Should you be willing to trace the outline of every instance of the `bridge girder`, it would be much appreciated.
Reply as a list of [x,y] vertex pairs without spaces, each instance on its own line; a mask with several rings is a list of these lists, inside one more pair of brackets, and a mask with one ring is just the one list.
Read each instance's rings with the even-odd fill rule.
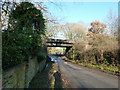
[[[66,41],[68,40],[56,39],[47,39],[47,42],[45,43],[50,44],[52,45],[47,45],[47,47],[65,47],[66,48],[65,55],[70,49],[71,48],[72,48],[73,43]],[[63,44],[65,45],[60,45]]]

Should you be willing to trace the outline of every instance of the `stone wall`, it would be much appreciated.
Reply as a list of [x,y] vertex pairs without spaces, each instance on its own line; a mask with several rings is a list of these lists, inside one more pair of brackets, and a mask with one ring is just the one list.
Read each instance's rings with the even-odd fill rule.
[[41,72],[45,66],[46,62],[46,60],[44,60],[39,63],[38,62],[36,57],[32,58],[30,57],[28,61],[29,62],[25,62],[10,69],[3,72],[2,77],[3,81],[2,79],[2,87],[5,88],[28,88],[29,84],[32,79],[40,69]]

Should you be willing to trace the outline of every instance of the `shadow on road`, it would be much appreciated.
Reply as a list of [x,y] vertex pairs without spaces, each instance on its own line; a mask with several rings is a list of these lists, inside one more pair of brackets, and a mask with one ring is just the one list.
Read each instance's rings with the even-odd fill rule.
[[61,74],[57,71],[58,72],[54,73],[55,80],[54,87],[55,88],[63,88],[62,79],[61,78]]
[[47,66],[46,67],[42,72],[38,72],[35,76],[30,83],[29,88],[63,88],[63,85],[60,72],[59,70],[56,72],[54,72],[55,70],[54,66],[55,64],[51,62],[48,62]]

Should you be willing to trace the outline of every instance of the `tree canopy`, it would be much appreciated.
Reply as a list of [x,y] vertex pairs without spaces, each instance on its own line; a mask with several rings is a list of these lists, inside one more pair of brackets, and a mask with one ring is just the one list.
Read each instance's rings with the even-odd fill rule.
[[28,2],[23,2],[18,5],[17,5],[15,9],[11,10],[10,14],[9,15],[8,25],[7,29],[3,30],[3,44],[2,42],[3,48],[3,63],[5,66],[4,65],[3,69],[7,68],[11,66],[13,66],[22,62],[25,60],[27,60],[30,55],[34,56],[37,55],[40,46],[41,47],[42,47],[44,43],[43,42],[43,38],[45,35],[45,19],[43,17],[41,10],[37,9],[32,3]]

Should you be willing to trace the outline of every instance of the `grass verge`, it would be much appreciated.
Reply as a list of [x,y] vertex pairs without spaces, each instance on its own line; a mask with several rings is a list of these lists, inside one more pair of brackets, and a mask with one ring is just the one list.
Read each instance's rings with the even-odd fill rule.
[[117,75],[120,75],[120,71],[119,71],[118,67],[111,66],[99,65],[95,65],[90,63],[86,63],[80,62],[76,60],[75,62],[75,60],[71,60],[65,57],[62,58],[65,59],[67,61],[77,64],[88,67],[96,68],[104,71],[108,71],[113,73]]
[[88,63],[77,63],[84,66],[87,66],[100,69],[103,70],[104,70],[112,72],[119,72],[118,68],[116,67],[109,66],[99,65],[95,65]]

